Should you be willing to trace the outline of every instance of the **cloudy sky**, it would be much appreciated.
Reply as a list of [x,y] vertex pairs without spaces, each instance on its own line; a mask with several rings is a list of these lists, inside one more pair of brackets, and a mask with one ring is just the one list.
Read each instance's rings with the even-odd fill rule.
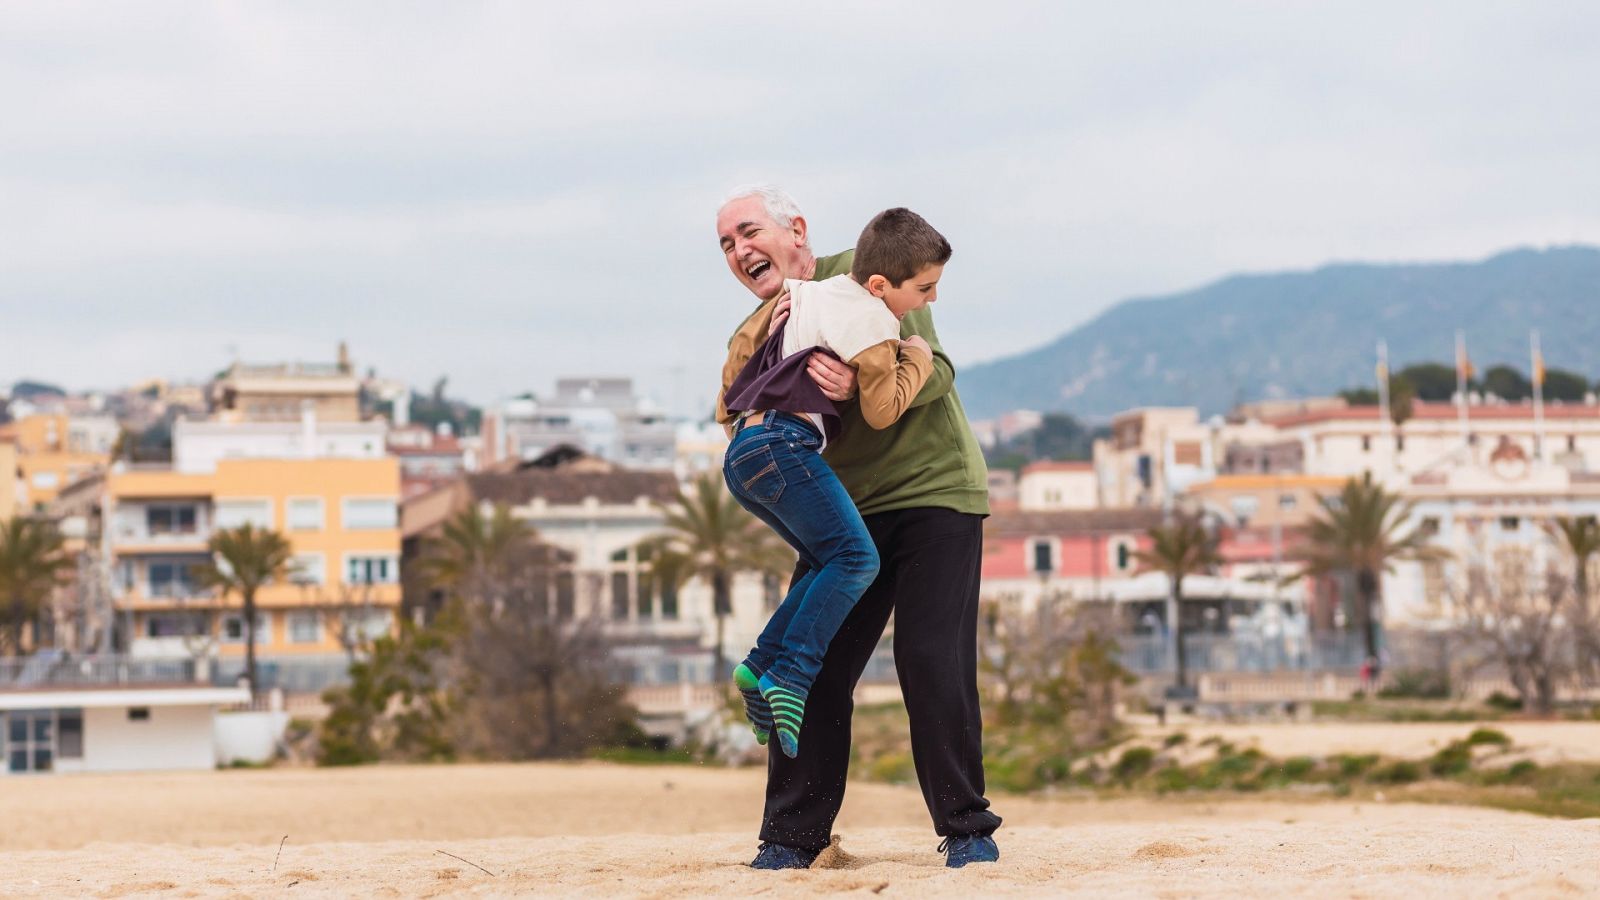
[[898,3],[810,5],[701,3],[48,3],[0,6],[0,386],[26,376],[86,389],[151,377],[200,378],[232,360],[327,359],[343,337],[359,363],[425,387],[447,373],[454,392],[485,403],[575,374],[629,374],[670,409],[708,403],[725,336],[750,303],[724,267],[711,227],[725,189],[753,179],[784,183],[807,210],[818,250],[843,249],[876,210],[903,204],[925,213],[957,247],[936,308],[942,339],[958,365],[1019,352],[1065,331],[1120,299],[1188,288],[1231,272],[1311,267],[1330,260],[1474,259],[1511,246],[1600,241],[1600,10],[1578,3]]

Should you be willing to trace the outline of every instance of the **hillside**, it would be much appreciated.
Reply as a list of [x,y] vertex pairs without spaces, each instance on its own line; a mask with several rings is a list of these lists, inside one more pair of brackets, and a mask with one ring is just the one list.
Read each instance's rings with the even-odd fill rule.
[[1069,411],[1081,417],[1101,418],[1133,406],[1198,405],[1204,413],[1221,412],[1241,401],[1322,394],[1373,381],[1375,341],[1387,339],[1394,367],[1425,360],[1451,361],[1455,330],[1465,330],[1470,353],[1479,370],[1500,361],[1528,370],[1528,328],[1540,328],[1547,364],[1595,376],[1600,373],[1600,248],[1575,246],[1542,250],[1512,250],[1479,262],[1430,264],[1332,264],[1307,272],[1235,275],[1186,293],[1123,301],[1091,321],[1036,350],[963,369],[959,382],[963,400],[974,419],[1017,408]]

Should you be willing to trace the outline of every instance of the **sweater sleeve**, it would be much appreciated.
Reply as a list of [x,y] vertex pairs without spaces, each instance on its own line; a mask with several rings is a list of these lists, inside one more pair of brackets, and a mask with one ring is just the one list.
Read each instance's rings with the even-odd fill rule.
[[715,416],[718,423],[726,425],[732,423],[736,417],[727,408],[725,402],[728,388],[768,336],[768,330],[776,298],[762,304],[739,328],[730,339],[727,356],[721,374],[721,385],[717,398]]
[[860,409],[864,420],[874,429],[884,429],[895,423],[909,407],[934,371],[933,359],[929,354],[894,340],[887,340],[865,349],[846,362],[857,369]]

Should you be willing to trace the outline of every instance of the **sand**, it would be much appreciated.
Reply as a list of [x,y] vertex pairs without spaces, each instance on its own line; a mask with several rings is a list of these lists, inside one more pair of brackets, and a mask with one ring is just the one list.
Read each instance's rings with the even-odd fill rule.
[[1600,820],[1568,821],[1479,809],[1372,802],[996,799],[1008,825],[1000,832],[1000,864],[946,871],[915,789],[854,783],[839,825],[841,851],[829,855],[833,868],[775,874],[750,870],[762,772],[694,767],[629,767],[583,764],[242,771],[172,775],[66,776],[7,780],[0,793],[0,896],[434,896],[450,894],[637,897],[869,895],[931,897],[984,895],[1419,897],[1600,895]]

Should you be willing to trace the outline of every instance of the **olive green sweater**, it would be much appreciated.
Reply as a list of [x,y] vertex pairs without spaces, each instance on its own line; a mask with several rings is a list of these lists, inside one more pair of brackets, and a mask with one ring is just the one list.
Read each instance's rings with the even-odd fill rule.
[[[936,507],[974,514],[988,515],[987,468],[954,386],[954,370],[937,337],[929,309],[925,308],[908,313],[901,321],[901,339],[920,334],[930,345],[934,355],[933,373],[898,422],[883,430],[875,430],[864,421],[857,401],[839,404],[843,426],[839,438],[829,443],[823,454],[864,515],[907,508]],[[813,279],[819,281],[849,272],[854,250],[818,259]],[[761,304],[756,314],[769,305]]]

